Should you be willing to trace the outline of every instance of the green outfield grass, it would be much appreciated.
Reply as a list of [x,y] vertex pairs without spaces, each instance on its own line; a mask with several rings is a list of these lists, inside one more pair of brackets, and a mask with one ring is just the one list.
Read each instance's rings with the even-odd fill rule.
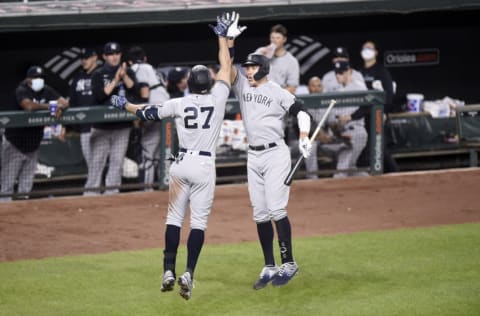
[[[287,286],[279,288],[268,287],[257,292],[251,287],[263,264],[259,245],[255,242],[216,246],[205,245],[196,273],[196,285],[190,301],[183,300],[177,292],[161,293],[159,289],[162,253],[160,249],[56,258],[0,263],[0,315],[63,315],[97,315],[101,316],[120,315],[369,315],[480,315],[480,223],[429,228],[413,229],[294,239],[295,256],[300,266],[300,273]],[[178,272],[184,272],[185,248],[181,247],[177,265]]]

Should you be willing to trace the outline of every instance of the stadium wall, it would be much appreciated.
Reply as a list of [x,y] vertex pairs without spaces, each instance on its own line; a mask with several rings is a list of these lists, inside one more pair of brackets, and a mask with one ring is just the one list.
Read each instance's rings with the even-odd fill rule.
[[[427,12],[404,14],[385,14],[293,19],[273,19],[247,22],[248,29],[237,42],[236,59],[240,61],[255,48],[268,42],[269,29],[273,24],[282,23],[289,29],[289,47],[297,49],[296,55],[303,52],[305,56],[300,60],[303,68],[301,82],[305,84],[312,75],[322,75],[330,69],[331,50],[337,46],[344,46],[349,49],[353,66],[358,67],[362,64],[359,53],[361,44],[366,40],[373,40],[377,42],[382,53],[392,53],[388,56],[398,62],[388,66],[398,87],[395,103],[400,107],[405,101],[405,95],[412,92],[423,93],[427,100],[448,96],[470,103],[480,103],[480,96],[476,91],[477,73],[473,70],[480,69],[480,60],[473,57],[477,51],[475,39],[480,30],[477,10],[456,11]],[[78,57],[75,53],[75,47],[88,46],[100,49],[106,41],[119,41],[125,50],[131,45],[141,45],[146,49],[150,63],[156,66],[179,65],[192,65],[198,63],[212,63],[216,61],[216,40],[205,22],[179,25],[135,26],[109,28],[37,31],[13,32],[0,33],[1,46],[0,57],[3,62],[0,83],[0,93],[2,108],[6,109],[12,101],[14,88],[24,77],[27,68],[32,64],[39,64],[47,68],[47,81],[66,95],[69,80],[79,65]],[[409,62],[410,56],[423,53],[428,62]],[[305,46],[298,45],[298,40],[303,41]],[[304,53],[309,49],[313,50],[308,54]],[[311,58],[317,52],[317,58]]]

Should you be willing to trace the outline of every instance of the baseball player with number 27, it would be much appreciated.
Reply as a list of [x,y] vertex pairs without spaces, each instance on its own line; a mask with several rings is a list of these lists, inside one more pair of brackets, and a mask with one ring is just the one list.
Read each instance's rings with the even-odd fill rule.
[[228,29],[227,25],[218,20],[216,26],[212,26],[218,36],[220,70],[217,75],[215,85],[207,67],[199,65],[193,67],[188,78],[188,84],[190,95],[169,100],[162,104],[148,105],[136,105],[129,102],[122,96],[113,96],[110,101],[116,108],[124,109],[143,120],[159,120],[165,117],[175,117],[180,149],[175,162],[171,165],[169,175],[169,202],[166,222],[164,260],[164,271],[161,288],[162,292],[173,290],[176,276],[175,270],[177,251],[180,240],[180,232],[190,201],[190,222],[191,228],[187,242],[187,258],[186,271],[178,278],[179,292],[184,299],[190,299],[191,295],[195,268],[204,242],[204,233],[213,202],[216,178],[215,155],[215,149],[225,112],[225,108],[231,85],[231,60],[227,44],[226,33]]
[[[242,74],[233,67],[231,72],[234,91],[238,98],[249,145],[247,166],[248,184],[248,189],[253,209],[253,218],[256,223],[258,235],[264,257],[265,264],[258,279],[253,286],[257,290],[265,287],[270,281],[274,287],[287,284],[297,272],[299,268],[293,257],[292,249],[291,226],[286,209],[289,198],[289,187],[283,183],[291,168],[291,157],[289,148],[284,141],[284,128],[283,123],[286,115],[297,116],[300,133],[299,148],[304,157],[309,157],[311,146],[308,136],[310,129],[310,116],[300,100],[296,100],[295,96],[275,83],[266,79],[269,72],[269,59],[263,55],[257,54],[251,54],[243,64],[246,76]],[[229,24],[228,31],[233,34],[227,34],[230,52],[233,52],[233,39],[243,31],[245,27],[238,27],[237,20],[224,13],[221,20]],[[278,267],[275,262],[273,248],[274,232],[272,220],[276,226],[282,264]]]

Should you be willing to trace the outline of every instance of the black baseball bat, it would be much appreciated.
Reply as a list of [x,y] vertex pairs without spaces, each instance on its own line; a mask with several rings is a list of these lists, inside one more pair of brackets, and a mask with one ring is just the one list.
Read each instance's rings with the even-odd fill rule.
[[[328,117],[329,114],[336,102],[334,99],[332,99],[326,111],[322,117],[322,118],[316,128],[310,139],[310,142],[313,142],[317,136],[320,130]],[[284,184],[289,186],[292,182],[295,174],[300,165],[304,158],[305,157],[301,154],[297,160],[293,168],[292,168],[284,181]]]

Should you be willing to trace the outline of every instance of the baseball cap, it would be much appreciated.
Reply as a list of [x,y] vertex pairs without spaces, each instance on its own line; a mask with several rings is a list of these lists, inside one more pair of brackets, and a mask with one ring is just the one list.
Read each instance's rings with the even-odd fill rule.
[[168,74],[167,79],[170,82],[177,83],[181,81],[187,74],[188,73],[188,69],[183,67],[175,67],[170,70]]
[[350,68],[349,62],[345,61],[339,61],[334,63],[334,69],[335,73],[342,73]]
[[98,55],[94,49],[86,48],[82,48],[80,52],[80,57],[83,59],[89,58],[90,57]]
[[349,59],[349,55],[347,49],[344,47],[338,46],[340,47],[336,47],[333,53],[335,59],[336,58],[341,57],[341,58],[345,58]]
[[43,77],[44,73],[42,68],[39,66],[31,66],[27,71],[27,78],[32,78]]
[[115,42],[109,42],[104,45],[103,53],[106,54],[121,53],[121,49],[119,44]]

